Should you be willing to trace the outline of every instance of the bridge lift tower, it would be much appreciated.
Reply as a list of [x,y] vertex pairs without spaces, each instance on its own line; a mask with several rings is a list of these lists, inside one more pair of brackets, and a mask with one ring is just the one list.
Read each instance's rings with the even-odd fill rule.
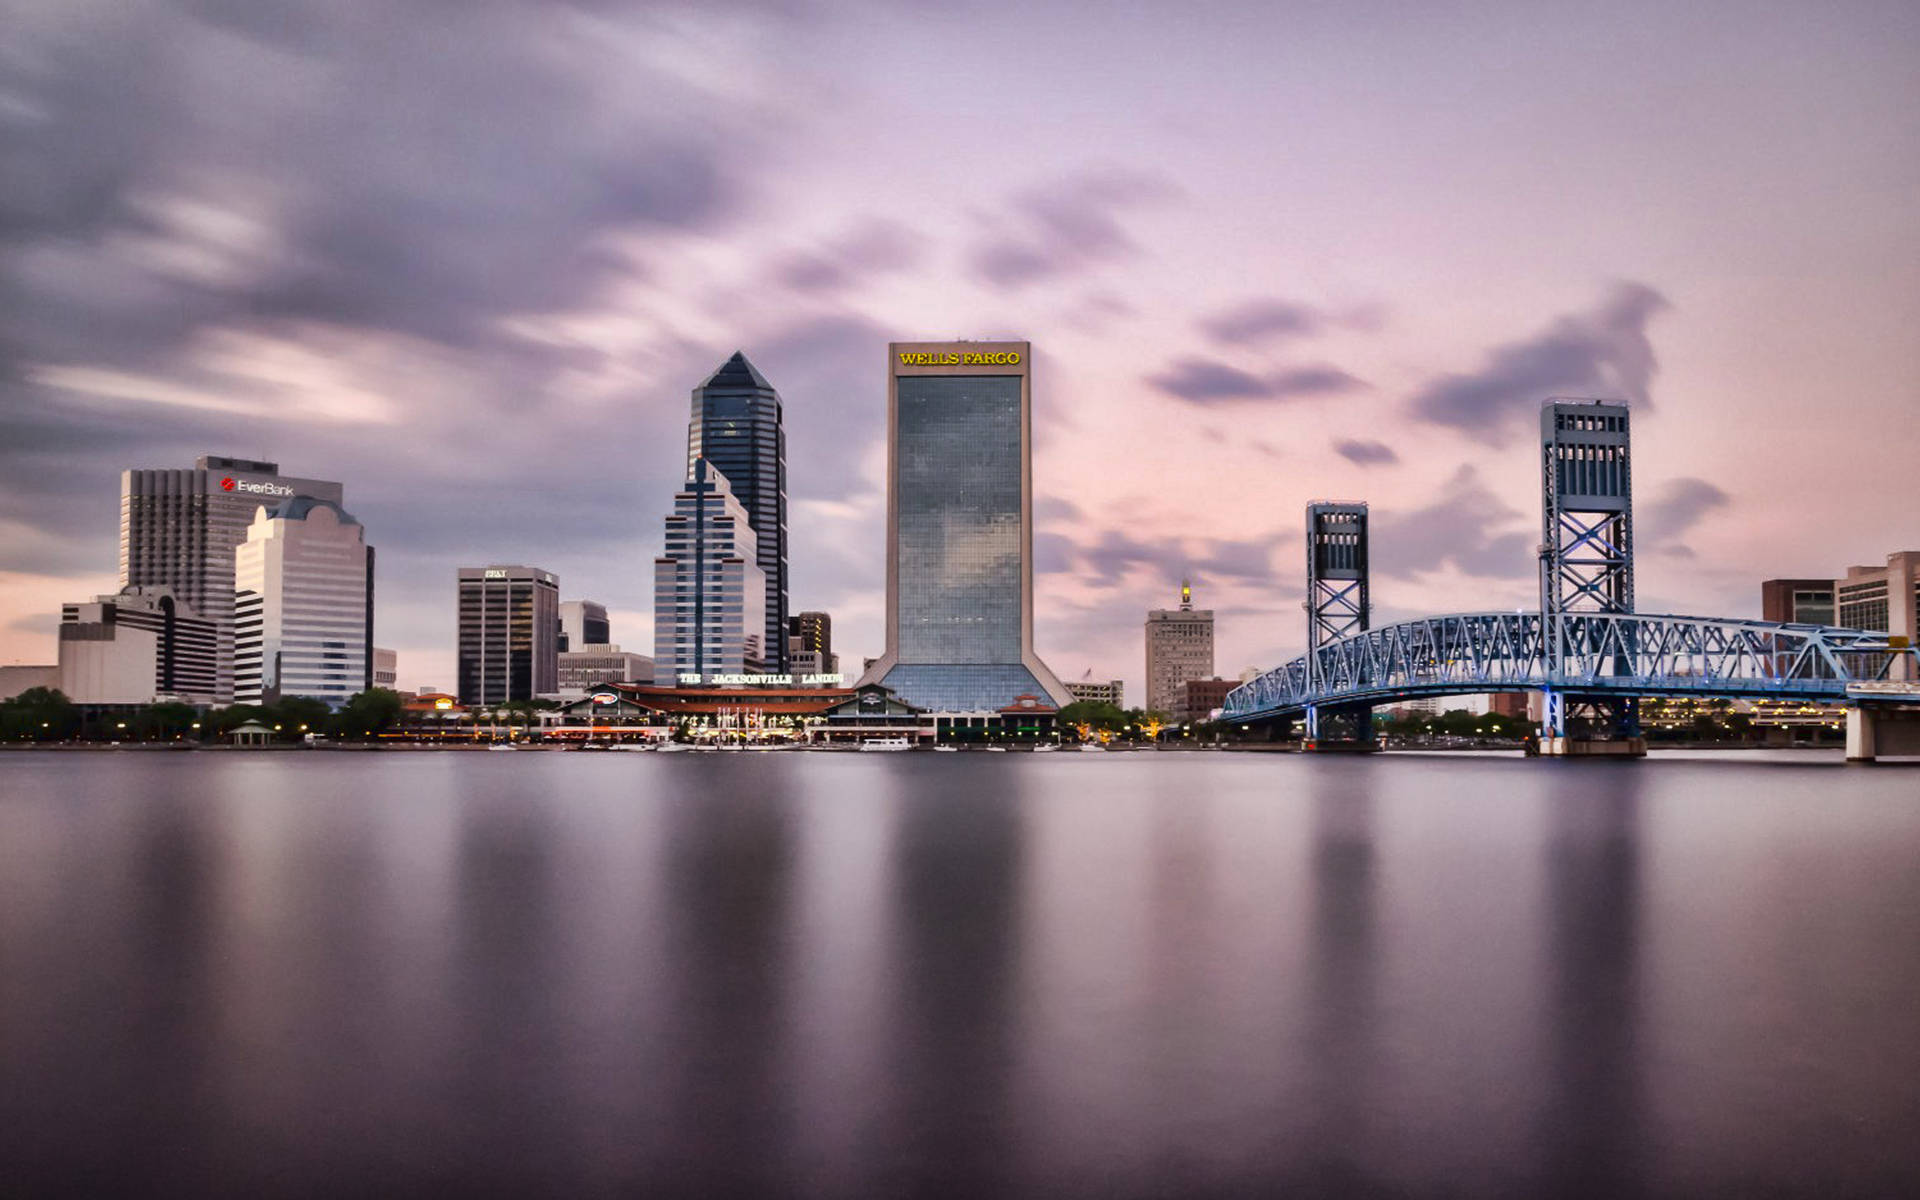
[[[1543,653],[1550,678],[1569,660],[1564,617],[1580,612],[1629,613],[1634,611],[1633,517],[1629,410],[1624,402],[1555,398],[1544,403],[1541,414],[1543,533],[1539,554]],[[1589,696],[1546,688],[1540,750],[1545,754],[1645,754],[1645,743],[1639,728],[1637,699]],[[1631,675],[1633,667],[1623,659],[1616,666],[1616,674]]]
[[[1308,627],[1306,666],[1311,691],[1320,686],[1317,650],[1328,643],[1366,631],[1370,626],[1368,505],[1315,500],[1306,507],[1307,591],[1305,602]],[[1308,705],[1305,715],[1305,748],[1369,750],[1376,749],[1371,706],[1343,707]]]

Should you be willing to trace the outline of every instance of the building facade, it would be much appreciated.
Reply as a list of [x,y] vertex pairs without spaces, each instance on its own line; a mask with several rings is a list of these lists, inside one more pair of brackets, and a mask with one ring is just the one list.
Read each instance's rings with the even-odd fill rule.
[[372,686],[397,691],[397,652],[391,649],[375,647],[373,653]]
[[374,553],[359,522],[333,502],[298,496],[257,511],[236,557],[234,696],[237,703],[263,704],[294,696],[318,700],[336,708],[373,684]]
[[788,637],[789,671],[796,676],[838,675],[840,661],[832,649],[832,626],[830,614],[818,611],[805,611],[790,617],[788,623]]
[[1083,701],[1110,704],[1124,709],[1124,682],[1118,679],[1099,681],[1092,680],[1090,676],[1078,681],[1068,681],[1063,684],[1073,702]]
[[196,614],[165,587],[132,586],[85,603],[64,605],[58,635],[58,660],[55,686],[77,705],[146,705],[162,699],[206,706],[217,702],[219,633],[215,623]]
[[[697,459],[665,525],[664,552],[655,562],[655,635],[654,680],[660,686],[708,680],[714,676],[763,672],[766,668],[765,576],[759,564],[757,539],[747,513],[733,493],[729,478],[705,459]],[[784,642],[784,620],[777,631]]]
[[458,605],[457,675],[459,704],[469,707],[527,700],[557,691],[559,608],[557,577],[549,572],[521,564],[457,569]]
[[651,684],[656,676],[654,659],[644,655],[624,651],[616,644],[601,644],[584,646],[560,653],[558,661],[558,696],[563,699],[572,699],[584,695],[588,689],[604,683]]
[[1190,584],[1183,583],[1179,608],[1175,610],[1149,610],[1145,624],[1145,660],[1148,710],[1172,715],[1179,711],[1184,702],[1183,685],[1190,680],[1211,678],[1214,674],[1214,615],[1212,611],[1193,609]]
[[1215,678],[1185,680],[1181,686],[1180,706],[1171,713],[1176,721],[1189,724],[1209,721],[1213,713],[1223,707],[1228,692],[1239,685],[1239,681]]
[[1851,566],[1844,577],[1833,580],[1837,625],[1848,628],[1881,631],[1912,639],[1920,635],[1915,612],[1920,603],[1920,551],[1909,550],[1890,554],[1884,566]]
[[1815,624],[1830,626],[1836,624],[1835,581],[1831,579],[1775,579],[1762,582],[1762,619],[1770,622]]
[[611,643],[611,631],[606,606],[590,600],[563,601],[559,607],[561,635],[558,650],[562,653],[591,646],[604,646]]
[[163,587],[198,615],[215,623],[219,639],[217,696],[221,704],[232,699],[234,572],[236,550],[245,539],[256,511],[299,495],[342,504],[344,490],[339,482],[282,476],[277,463],[210,455],[200,457],[190,469],[137,469],[121,472],[119,578],[121,587]]
[[761,654],[767,671],[787,671],[788,579],[787,481],[782,406],[779,394],[742,354],[738,351],[693,391],[687,453],[688,478],[694,478],[694,465],[703,458],[726,477],[755,534],[755,562],[763,576]]
[[1031,348],[1027,342],[891,343],[889,346],[888,423],[889,438],[886,649],[861,682],[882,684],[910,706],[935,711],[999,710],[1023,695],[1037,696],[1058,707],[1071,699],[1033,649],[1031,422]]

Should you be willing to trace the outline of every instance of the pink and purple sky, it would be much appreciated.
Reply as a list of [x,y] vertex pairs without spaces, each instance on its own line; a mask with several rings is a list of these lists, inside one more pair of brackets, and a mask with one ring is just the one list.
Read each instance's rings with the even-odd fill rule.
[[1376,622],[1431,612],[1534,605],[1537,403],[1555,393],[1633,401],[1641,609],[1756,616],[1762,577],[1831,574],[1920,542],[1920,9],[1908,2],[1629,4],[863,4],[373,3],[360,0],[6,0],[0,108],[0,662],[52,662],[59,605],[114,588],[120,469],[186,466],[201,452],[272,458],[293,474],[339,479],[380,554],[378,642],[400,650],[402,685],[451,685],[455,566],[524,561],[559,573],[564,596],[607,602],[623,646],[651,653],[651,563],[683,464],[688,390],[738,348],[783,392],[789,438],[794,609],[828,609],[846,667],[881,649],[885,342],[956,337],[1030,339],[1036,347],[1037,642],[1062,677],[1121,677],[1139,701],[1144,610],[1173,604],[1183,575],[1217,614],[1220,672],[1270,666],[1300,649],[1301,506],[1323,496],[1373,504]]

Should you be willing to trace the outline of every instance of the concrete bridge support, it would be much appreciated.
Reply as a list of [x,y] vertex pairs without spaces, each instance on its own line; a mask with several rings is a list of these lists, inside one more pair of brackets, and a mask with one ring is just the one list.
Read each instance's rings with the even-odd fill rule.
[[1572,696],[1549,689],[1544,692],[1544,708],[1538,752],[1541,756],[1591,758],[1637,758],[1646,756],[1647,744],[1639,729],[1637,704],[1627,699]]
[[1357,706],[1309,706],[1306,710],[1303,751],[1319,753],[1369,753],[1379,750],[1379,745],[1372,721],[1372,705]]
[[1848,762],[1871,762],[1882,756],[1920,756],[1920,707],[1888,705],[1858,704],[1848,710],[1846,730],[1846,756]]

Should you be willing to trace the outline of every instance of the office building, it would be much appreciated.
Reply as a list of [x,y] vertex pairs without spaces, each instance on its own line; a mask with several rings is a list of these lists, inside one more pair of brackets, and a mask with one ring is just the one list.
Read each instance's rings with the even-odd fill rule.
[[557,577],[549,572],[520,564],[458,569],[458,701],[465,708],[526,700],[556,691],[559,625]]
[[689,479],[694,477],[694,464],[703,458],[727,478],[733,496],[746,513],[756,539],[755,562],[763,576],[763,629],[758,640],[767,671],[787,670],[788,576],[787,480],[781,398],[742,353],[737,352],[693,391],[687,455]]
[[113,595],[96,596],[91,602],[64,605],[58,635],[57,688],[76,705],[144,705],[164,700],[207,706],[217,701],[219,634],[215,623],[196,614],[165,587],[130,586]]
[[[727,477],[705,459],[697,459],[665,525],[664,554],[655,560],[655,681],[662,687],[684,682],[711,682],[714,676],[765,672],[765,577],[759,562],[756,534]],[[784,642],[784,621],[777,631]]]
[[366,544],[362,525],[333,502],[298,495],[256,512],[246,539],[236,551],[234,694],[237,703],[261,704],[302,696],[337,707],[371,685],[373,669],[374,550]]
[[1189,724],[1209,721],[1215,711],[1223,707],[1228,693],[1239,685],[1238,681],[1215,677],[1215,678],[1185,680],[1181,686],[1181,701],[1172,714],[1175,721]]
[[391,649],[375,647],[373,651],[373,663],[372,686],[397,691],[397,652]]
[[830,614],[810,610],[791,616],[788,621],[788,671],[796,677],[839,674],[839,659],[832,649],[832,626]]
[[1080,681],[1066,681],[1064,686],[1073,702],[1089,702],[1110,704],[1124,709],[1124,681],[1117,679],[1101,681],[1092,680],[1090,671]]
[[341,483],[280,475],[277,463],[218,456],[201,456],[191,469],[141,469],[122,471],[119,558],[120,586],[163,587],[198,616],[215,622],[219,644],[216,693],[221,704],[232,699],[233,647],[234,556],[258,509],[299,495],[343,504]]
[[1176,714],[1184,703],[1183,685],[1190,680],[1211,678],[1214,674],[1214,615],[1212,611],[1193,609],[1190,583],[1183,582],[1179,607],[1175,610],[1149,610],[1145,625],[1147,710],[1168,714]]
[[610,624],[605,605],[589,600],[563,601],[559,608],[561,632],[558,648],[562,653],[591,646],[604,646],[612,642]]
[[889,433],[886,648],[861,683],[881,683],[909,706],[936,711],[998,711],[1027,694],[1059,707],[1071,701],[1068,693],[1033,650],[1030,344],[1025,342],[895,343],[889,346],[888,423]]
[[1920,551],[1910,550],[1890,554],[1884,566],[1851,566],[1844,577],[1832,581],[1837,619],[1833,622],[1841,627],[1886,632],[1911,639],[1920,636],[1916,623],[1916,609],[1920,599]]
[[1762,582],[1762,619],[1770,622],[1815,624],[1831,626],[1835,623],[1835,584],[1833,579],[1775,579]]
[[646,655],[622,651],[618,644],[585,645],[559,654],[558,662],[558,696],[562,699],[574,699],[586,694],[587,690],[605,683],[652,684],[655,677],[655,661]]

